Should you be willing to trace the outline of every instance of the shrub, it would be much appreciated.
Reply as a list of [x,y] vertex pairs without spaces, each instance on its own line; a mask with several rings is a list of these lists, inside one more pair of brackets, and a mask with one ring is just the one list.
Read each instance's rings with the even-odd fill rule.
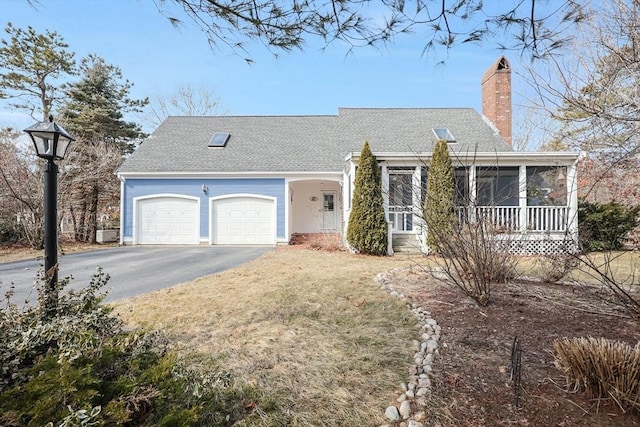
[[637,217],[640,212],[640,206],[631,207],[627,207],[617,202],[600,203],[592,203],[585,201],[580,201],[578,210],[579,218],[579,230],[583,247],[586,252],[610,250],[617,250],[622,248],[624,240],[632,229],[640,225],[640,219]]
[[545,283],[557,283],[578,267],[581,261],[574,254],[559,252],[561,253],[540,256],[536,261],[538,267],[541,280]]
[[427,242],[429,249],[435,252],[439,252],[441,246],[439,236],[445,239],[454,232],[453,231],[456,220],[454,209],[454,180],[452,163],[449,154],[446,140],[439,140],[436,144],[429,169],[427,189],[424,206],[424,220],[428,227]]
[[636,411],[640,410],[640,343],[634,347],[622,342],[590,337],[558,340],[554,341],[555,363],[565,376],[569,386],[576,390],[584,390],[596,399],[606,399],[614,402],[624,411],[632,410]]
[[483,306],[490,302],[492,285],[496,283],[504,283],[515,276],[517,260],[507,251],[511,244],[509,235],[498,233],[491,222],[478,216],[472,221],[463,221],[447,235],[439,234],[441,231],[430,231],[437,233],[436,239],[438,240],[440,256],[436,260],[448,280],[467,295]]
[[387,255],[388,234],[386,217],[383,206],[381,176],[376,157],[372,154],[368,142],[365,142],[360,157],[358,168],[356,172],[351,211],[348,222],[347,241],[352,249],[364,254]]
[[[41,288],[38,304],[22,308],[13,303],[9,292],[5,308],[0,310],[0,425],[13,426],[140,425],[208,425],[207,419],[216,419],[215,425],[230,425],[253,417],[261,394],[252,388],[236,383],[230,375],[216,365],[195,369],[177,362],[177,355],[169,348],[169,341],[160,333],[125,329],[123,322],[111,313],[111,309],[101,303],[105,295],[100,289],[107,283],[108,277],[100,269],[85,289],[61,292],[56,316],[45,318]],[[59,283],[62,291],[69,282],[65,279]]]

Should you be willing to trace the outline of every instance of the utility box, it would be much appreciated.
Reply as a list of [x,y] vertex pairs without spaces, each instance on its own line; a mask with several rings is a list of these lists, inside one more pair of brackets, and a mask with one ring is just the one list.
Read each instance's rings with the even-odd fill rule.
[[116,242],[118,239],[118,230],[112,229],[107,229],[103,230],[97,230],[96,233],[96,239],[97,243],[103,243]]

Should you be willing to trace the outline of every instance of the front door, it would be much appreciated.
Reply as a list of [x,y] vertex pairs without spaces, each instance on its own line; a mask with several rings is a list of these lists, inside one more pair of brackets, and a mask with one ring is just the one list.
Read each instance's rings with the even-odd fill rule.
[[323,192],[322,224],[322,232],[331,231],[336,231],[336,219],[335,202],[336,192]]

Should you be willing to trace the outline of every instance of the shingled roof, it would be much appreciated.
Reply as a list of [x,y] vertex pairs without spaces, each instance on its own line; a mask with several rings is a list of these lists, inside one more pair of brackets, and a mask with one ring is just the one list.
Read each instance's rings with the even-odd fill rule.
[[[373,153],[423,153],[433,151],[435,140],[432,128],[448,128],[456,141],[450,145],[452,151],[460,153],[513,151],[496,132],[475,110],[468,108],[409,108],[405,109],[385,108],[339,108],[338,115],[324,116],[221,116],[199,117],[168,117],[120,167],[118,173],[180,173],[217,172],[221,173],[262,172],[339,172],[343,170],[345,156],[351,152],[359,153],[364,142],[368,140]],[[207,145],[215,132],[230,133],[230,138],[225,148],[212,148]]]

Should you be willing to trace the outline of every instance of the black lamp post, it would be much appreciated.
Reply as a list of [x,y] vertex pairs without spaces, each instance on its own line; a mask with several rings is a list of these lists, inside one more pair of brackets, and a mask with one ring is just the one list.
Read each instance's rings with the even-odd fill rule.
[[58,168],[54,160],[64,159],[69,143],[74,140],[64,129],[53,121],[53,116],[49,115],[49,122],[38,122],[24,130],[30,137],[35,147],[37,156],[47,160],[44,171],[44,247],[45,255],[44,259],[45,279],[45,314],[50,317],[54,315],[58,304],[58,294],[57,287],[58,275],[57,248],[58,244],[57,225],[57,178]]

